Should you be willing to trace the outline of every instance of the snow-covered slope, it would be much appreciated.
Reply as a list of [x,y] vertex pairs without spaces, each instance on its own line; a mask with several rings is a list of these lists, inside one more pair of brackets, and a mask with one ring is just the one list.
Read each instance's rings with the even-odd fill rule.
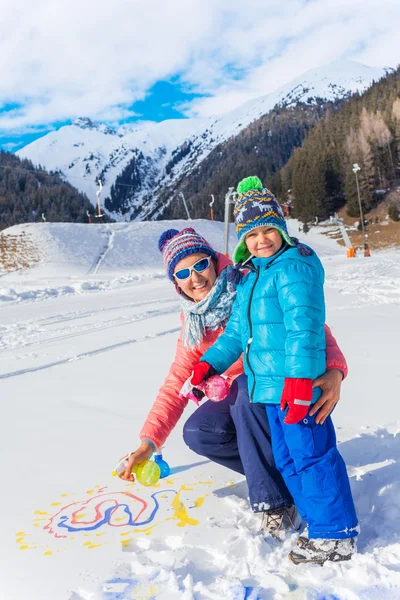
[[[21,225],[5,231],[0,235],[28,238],[37,246],[39,259],[30,269],[0,275],[0,374],[3,424],[0,451],[0,468],[2,475],[0,546],[0,599],[7,600],[398,600],[400,596],[400,430],[398,346],[400,291],[400,252],[396,249],[348,260],[342,247],[313,228],[303,239],[319,251],[326,271],[327,320],[348,360],[349,374],[334,414],[340,451],[345,458],[361,526],[357,555],[347,563],[295,567],[286,557],[296,543],[296,534],[288,534],[282,544],[260,532],[260,516],[250,513],[245,478],[191,452],[182,441],[182,426],[196,406],[191,403],[164,446],[163,454],[173,471],[154,488],[125,483],[110,476],[120,456],[136,448],[142,425],[173,360],[180,325],[178,296],[164,274],[156,242],[161,231],[187,222],[161,222],[99,225],[49,224]],[[194,224],[217,248],[222,249],[223,224],[196,220]]]
[[[362,92],[374,82],[385,75],[385,70],[369,67],[350,61],[338,61],[325,66],[309,71],[272,93],[248,102],[242,106],[223,115],[206,119],[191,119],[169,120],[159,123],[148,122],[126,125],[116,130],[84,118],[47,135],[20,149],[17,153],[21,158],[29,158],[35,164],[40,164],[49,170],[60,170],[71,184],[87,194],[92,203],[96,203],[96,181],[100,176],[104,184],[102,200],[109,196],[111,186],[118,175],[134,157],[137,162],[136,182],[127,182],[135,186],[133,206],[140,205],[144,196],[186,174],[200,164],[216,145],[233,137],[261,116],[267,113],[277,105],[291,106],[300,101],[312,103],[319,99],[334,100],[358,91]],[[182,155],[166,173],[165,166],[184,144],[185,150]],[[114,218],[129,220],[130,214],[129,210],[125,216],[113,214]]]

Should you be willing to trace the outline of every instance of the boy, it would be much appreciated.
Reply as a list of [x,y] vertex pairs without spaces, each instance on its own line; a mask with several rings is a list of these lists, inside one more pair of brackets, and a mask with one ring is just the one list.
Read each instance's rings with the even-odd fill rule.
[[349,560],[354,550],[354,538],[358,532],[358,524],[345,465],[337,449],[334,428],[330,417],[320,426],[307,414],[311,405],[320,397],[320,388],[312,388],[312,381],[325,371],[325,305],[323,288],[324,274],[322,265],[314,252],[289,236],[281,209],[274,196],[264,188],[258,177],[249,177],[240,183],[234,213],[239,242],[233,254],[233,261],[250,270],[239,286],[232,314],[224,333],[204,355],[194,369],[192,382],[195,386],[215,372],[222,373],[244,352],[244,363],[248,381],[250,401],[265,403],[270,425],[274,457],[302,517],[308,525],[308,536],[300,536],[297,547],[288,557],[296,564],[311,562],[321,564],[328,560],[333,561]]

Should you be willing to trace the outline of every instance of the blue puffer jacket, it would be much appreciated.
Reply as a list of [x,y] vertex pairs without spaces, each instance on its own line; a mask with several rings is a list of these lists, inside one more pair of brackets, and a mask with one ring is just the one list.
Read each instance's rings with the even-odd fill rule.
[[[286,245],[273,257],[253,259],[250,272],[242,279],[230,319],[223,334],[201,359],[212,365],[219,373],[223,373],[244,352],[244,365],[248,380],[250,399],[254,402],[279,404],[285,377],[314,379],[326,371],[326,364],[324,322],[325,324],[324,271],[318,256],[314,253],[310,256],[302,256],[297,248]],[[314,388],[313,393],[313,403],[321,396],[321,388]]]

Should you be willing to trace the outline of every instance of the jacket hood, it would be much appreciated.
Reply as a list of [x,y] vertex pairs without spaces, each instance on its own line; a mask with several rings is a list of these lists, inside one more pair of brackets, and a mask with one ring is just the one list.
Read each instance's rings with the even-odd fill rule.
[[218,261],[217,264],[217,275],[219,275],[223,269],[224,269],[229,265],[233,265],[232,260],[228,257],[221,253],[217,252]]

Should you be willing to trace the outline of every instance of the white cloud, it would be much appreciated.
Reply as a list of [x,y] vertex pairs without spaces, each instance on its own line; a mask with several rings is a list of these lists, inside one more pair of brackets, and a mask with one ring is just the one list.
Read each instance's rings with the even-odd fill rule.
[[115,122],[129,116],[129,108],[134,101],[142,99],[155,82],[178,74],[189,88],[211,96],[193,103],[185,109],[191,114],[207,115],[221,113],[254,97],[270,92],[304,71],[340,58],[348,58],[376,66],[396,65],[400,60],[400,39],[395,28],[400,21],[400,4],[395,0],[250,0],[115,0],[71,0],[61,3],[45,1],[15,0],[2,7],[0,27],[0,106],[13,103],[19,106],[12,111],[0,113],[0,129],[14,131],[37,127],[82,115]]
[[9,143],[2,144],[2,149],[6,151],[11,152],[15,150],[19,145],[18,143],[8,142]]

